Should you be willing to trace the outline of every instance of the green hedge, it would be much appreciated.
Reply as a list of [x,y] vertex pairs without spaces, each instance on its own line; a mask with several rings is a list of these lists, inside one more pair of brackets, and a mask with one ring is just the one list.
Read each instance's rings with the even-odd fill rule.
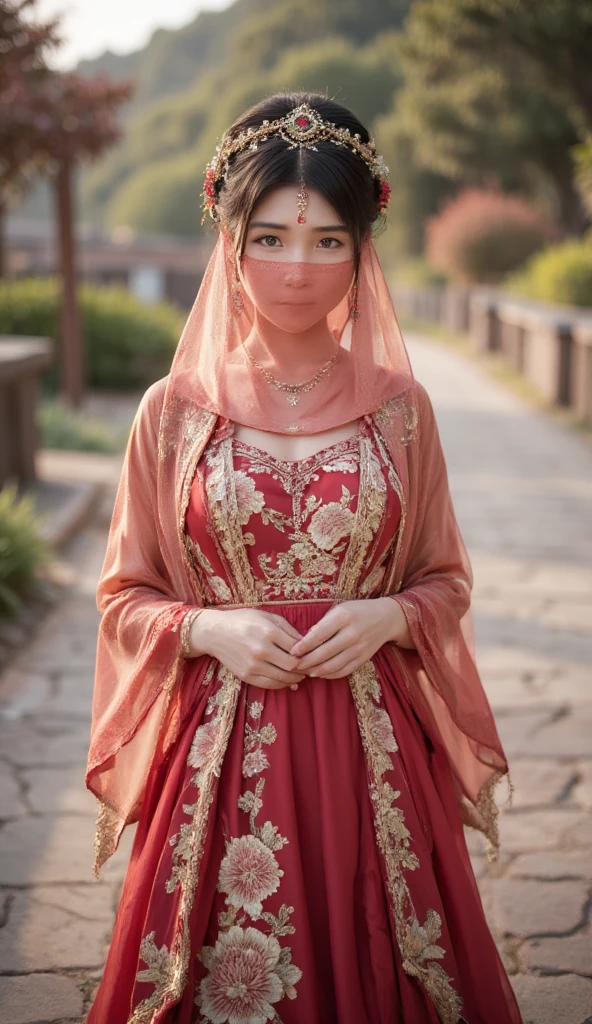
[[28,495],[18,496],[16,483],[12,480],[0,490],[0,619],[15,616],[23,605],[23,599],[36,593],[38,581],[38,568],[53,558],[51,550],[39,531],[39,520],[32,497]]
[[518,295],[547,302],[592,307],[592,238],[581,240],[571,240],[547,249],[535,257],[520,271],[507,278],[504,282],[504,288]]
[[[185,320],[175,307],[168,303],[144,304],[122,286],[100,286],[84,284],[79,287],[79,295],[88,383],[91,387],[124,390],[145,388],[168,372]],[[28,278],[0,283],[0,334],[25,334],[58,337],[59,297],[57,278]],[[53,366],[43,378],[43,392],[52,393],[58,384],[57,366]]]
[[130,430],[112,428],[109,424],[98,418],[92,417],[83,412],[73,409],[59,400],[44,398],[37,405],[37,422],[40,430],[41,442],[44,448],[106,453],[117,453],[124,450]]

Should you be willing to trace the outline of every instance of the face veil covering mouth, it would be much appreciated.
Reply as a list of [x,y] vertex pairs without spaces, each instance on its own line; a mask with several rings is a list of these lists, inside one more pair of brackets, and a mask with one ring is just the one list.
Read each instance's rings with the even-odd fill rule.
[[353,259],[332,263],[321,263],[309,261],[286,261],[259,259],[245,254],[241,258],[241,269],[243,282],[250,299],[259,312],[276,326],[289,333],[297,333],[305,330],[330,313],[344,297],[353,281],[354,267]]
[[[447,469],[432,405],[425,388],[415,380],[382,269],[371,238],[362,245],[358,278],[358,319],[351,318],[349,291],[326,317],[340,352],[331,372],[292,409],[245,358],[244,343],[253,327],[256,311],[245,287],[236,288],[237,265],[229,237],[221,230],[175,352],[169,374],[154,383],[143,395],[130,432],[97,591],[97,607],[102,616],[98,635],[90,744],[85,783],[100,802],[95,851],[95,873],[116,848],[124,825],[138,820],[149,788],[159,785],[175,746],[202,695],[200,657],[187,667],[178,636],[185,614],[205,602],[185,543],[184,522],[196,466],[221,418],[267,431],[318,433],[367,415],[378,442],[390,456],[389,484],[399,493],[402,517],[385,556],[379,596],[396,597],[405,613],[415,649],[394,648],[403,688],[437,758],[446,758],[464,820],[485,832],[495,848],[497,836],[493,786],[508,766],[476,665],[470,599],[473,582],[471,564],[458,527],[449,490]],[[371,452],[361,451],[361,472],[372,476]],[[290,272],[270,262],[269,275]],[[314,275],[339,273],[333,266]],[[225,713],[231,729],[233,705]]]

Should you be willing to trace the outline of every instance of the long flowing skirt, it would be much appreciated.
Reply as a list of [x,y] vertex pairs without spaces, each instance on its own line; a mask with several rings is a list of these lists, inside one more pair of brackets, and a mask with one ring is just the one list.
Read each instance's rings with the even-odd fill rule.
[[[423,1024],[461,1020],[474,1024],[520,1024],[520,1013],[486,922],[469,857],[447,763],[425,735],[410,706],[394,655],[385,647],[372,659],[372,680],[379,682],[370,720],[350,680],[305,679],[297,689],[269,690],[240,683],[219,769],[203,807],[197,807],[196,765],[201,764],[196,742],[214,747],[221,737],[198,727],[224,713],[224,701],[215,706],[219,663],[187,662],[183,684],[196,692],[180,736],[159,768],[151,773],[123,888],[104,974],[87,1019],[88,1024],[227,1022],[251,1024]],[[321,616],[317,604],[276,608],[303,633]],[[369,760],[368,729],[382,736],[390,767],[378,777]],[[392,839],[376,825],[387,784]],[[424,949],[410,965],[409,941]]]

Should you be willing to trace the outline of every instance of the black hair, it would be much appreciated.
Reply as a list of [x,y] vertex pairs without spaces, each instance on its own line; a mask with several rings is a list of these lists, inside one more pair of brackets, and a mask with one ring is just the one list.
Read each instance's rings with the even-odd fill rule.
[[[348,147],[336,145],[328,140],[319,140],[314,151],[307,147],[289,147],[281,137],[271,136],[254,150],[245,149],[231,156],[225,178],[216,183],[217,218],[223,222],[233,240],[237,252],[242,253],[249,220],[256,204],[265,193],[278,186],[299,184],[301,175],[307,186],[318,190],[340,216],[350,232],[353,241],[355,270],[357,277],[361,245],[377,224],[383,227],[384,219],[378,207],[380,183],[360,156]],[[305,101],[325,119],[340,127],[348,128],[351,134],[359,133],[361,141],[366,143],[371,139],[368,130],[349,109],[318,93],[291,92],[273,94],[248,109],[236,119],[227,132],[232,138],[250,127],[259,127],[264,119],[273,120],[283,117]]]

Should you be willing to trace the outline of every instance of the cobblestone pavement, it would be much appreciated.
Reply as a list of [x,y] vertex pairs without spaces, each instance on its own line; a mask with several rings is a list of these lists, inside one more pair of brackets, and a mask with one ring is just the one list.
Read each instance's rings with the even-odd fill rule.
[[[513,807],[501,813],[502,854],[496,866],[486,864],[479,835],[469,835],[487,914],[521,1003],[525,1024],[584,1024],[592,1020],[592,936],[590,932],[590,888],[592,835],[592,447],[528,407],[454,352],[407,334],[415,371],[430,391],[437,412],[458,519],[471,556],[475,577],[474,600],[479,665],[510,760],[516,790]],[[76,570],[76,585],[0,682],[0,1019],[7,1024],[77,1021],[83,1018],[101,971],[133,832],[131,828],[97,883],[91,872],[95,802],[83,786],[98,618],[94,590],[105,550],[106,512],[72,544],[67,556]]]

